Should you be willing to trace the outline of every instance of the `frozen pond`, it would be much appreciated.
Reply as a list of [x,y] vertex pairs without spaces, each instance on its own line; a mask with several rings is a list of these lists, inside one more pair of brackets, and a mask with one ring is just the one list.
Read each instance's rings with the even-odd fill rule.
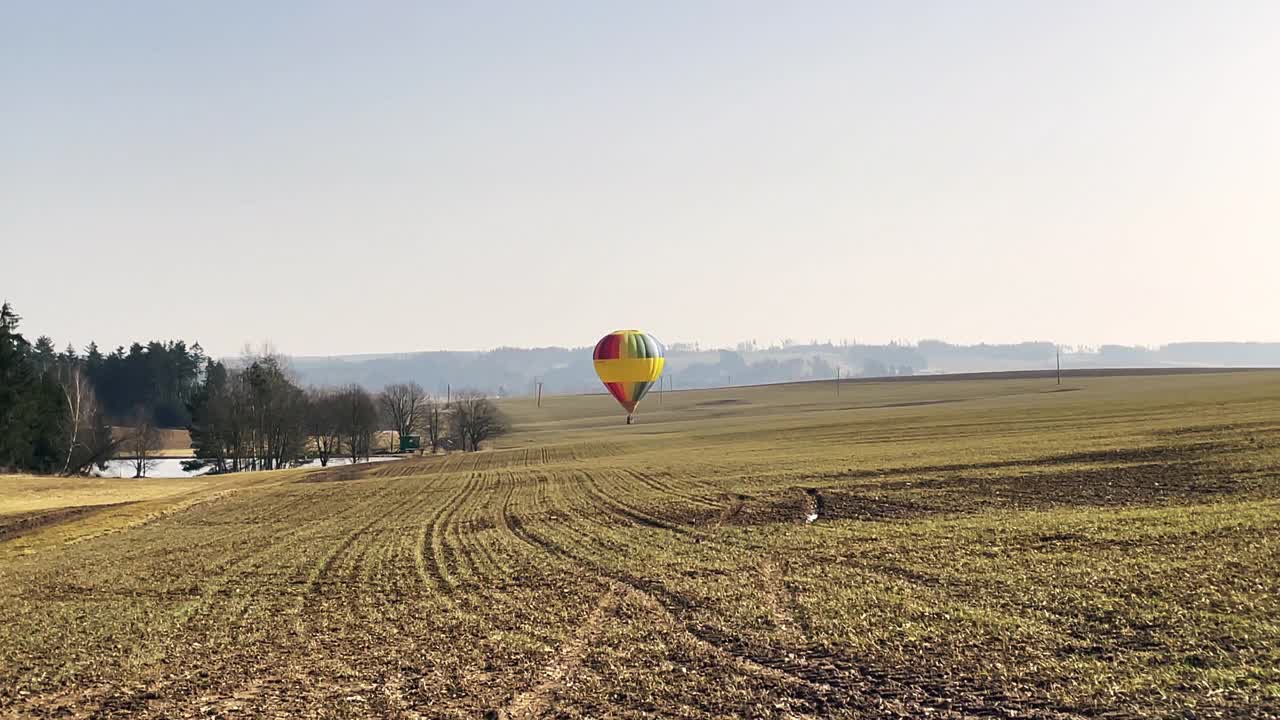
[[[212,469],[207,466],[195,472],[186,472],[182,467],[183,463],[193,458],[158,458],[150,464],[147,473],[147,478],[187,478],[200,476],[208,473]],[[90,474],[96,477],[119,478],[133,478],[135,473],[133,462],[125,458],[108,461],[106,470],[94,469]],[[397,460],[407,456],[372,456],[368,462],[380,462]],[[352,464],[349,458],[330,458],[329,467]],[[321,467],[318,458],[297,467]]]

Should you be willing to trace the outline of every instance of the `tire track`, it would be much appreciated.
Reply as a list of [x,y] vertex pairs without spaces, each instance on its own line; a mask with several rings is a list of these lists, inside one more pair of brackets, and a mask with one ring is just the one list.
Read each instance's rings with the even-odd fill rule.
[[562,687],[565,679],[580,667],[587,652],[602,636],[605,622],[611,615],[618,599],[618,591],[609,589],[601,595],[592,610],[572,637],[559,648],[556,659],[543,670],[544,678],[532,687],[514,697],[500,713],[500,717],[515,720],[524,720],[541,717],[552,709],[552,701],[557,690]]
[[[789,648],[784,656],[752,646],[742,639],[694,619],[695,603],[654,580],[643,578],[609,566],[579,550],[553,540],[513,517],[507,521],[515,535],[532,547],[582,568],[627,589],[642,602],[658,611],[708,651],[743,672],[767,679],[814,712],[855,711],[898,713],[907,716],[952,712],[971,717],[1033,718],[1051,720],[1086,717],[1085,712],[1069,708],[1052,708],[1039,701],[1009,698],[986,687],[948,678],[917,674],[914,670],[884,672],[818,647]],[[597,507],[630,517],[630,513],[602,496],[593,482],[576,486]],[[556,527],[579,535],[580,547],[605,546],[599,539],[566,525]]]
[[666,530],[682,534],[689,534],[689,529],[640,509],[608,494],[600,484],[594,475],[586,472],[575,473],[591,504],[609,511],[618,516],[626,518],[636,525]]
[[[653,490],[659,494],[691,502],[695,504],[719,510],[721,507],[720,503],[707,496],[696,494],[679,488],[672,483],[659,480],[655,475],[628,468],[620,471],[629,475],[639,483]],[[723,494],[717,489],[714,494]]]
[[442,576],[451,591],[460,586],[459,577],[465,577],[463,562],[459,555],[460,549],[455,542],[451,542],[449,536],[451,532],[457,534],[457,515],[475,493],[482,481],[482,475],[478,472],[472,472],[468,477],[463,490],[437,525],[437,532],[433,533],[433,553],[437,554],[437,559],[442,572]]
[[[245,582],[269,564],[272,570],[269,576],[273,578],[291,575],[305,565],[306,553],[292,553],[287,549],[302,543],[304,538],[314,538],[321,529],[313,522],[295,525],[247,551],[238,552],[224,569],[213,577],[212,585],[202,588],[199,596],[190,603],[180,604],[172,610],[181,616],[171,633],[196,624],[215,609],[220,620],[243,622],[245,615],[258,600],[254,593],[233,592],[228,589],[238,584],[259,585]],[[139,712],[148,708],[150,698],[170,693],[182,679],[167,671],[170,661],[158,657],[143,674],[147,678],[145,689],[124,689],[108,686],[76,688],[55,693],[54,697],[67,697],[68,691],[77,697],[77,704],[88,707],[88,717],[104,716],[125,708]],[[246,684],[249,670],[238,663],[225,663],[226,658],[209,649],[206,663],[223,666],[224,672],[219,679]],[[217,536],[217,540],[198,543],[195,547],[213,549],[220,546],[241,547],[236,540],[251,531],[243,526],[238,532]],[[295,505],[294,501],[284,501],[270,509],[273,516]],[[173,652],[185,652],[184,659],[189,662],[191,658],[189,650],[173,649],[162,656],[171,658]],[[334,517],[346,517],[362,506],[355,506]],[[281,564],[281,557],[297,558],[293,564]],[[143,557],[152,551],[145,546],[139,549]],[[260,521],[252,526],[260,534],[262,530]],[[196,505],[183,512],[191,512],[206,505]],[[282,606],[283,612],[299,612],[301,608],[292,610]],[[305,598],[306,590],[298,598]]]
[[424,586],[429,589],[447,595],[451,590],[442,568],[440,557],[437,552],[437,534],[443,518],[465,491],[466,485],[458,485],[453,488],[453,492],[445,498],[422,526],[414,550],[415,567]]
[[[606,579],[614,585],[616,591],[636,596],[644,604],[661,612],[706,650],[746,672],[788,685],[803,684],[810,687],[815,684],[801,677],[792,677],[745,658],[727,653],[683,622],[668,607],[670,603],[664,604],[655,593],[655,589],[665,596],[667,592],[659,586],[608,568],[591,558],[530,529],[516,517],[512,516],[508,521],[514,534],[532,547]],[[598,539],[585,536],[587,544],[599,544]],[[810,690],[830,692],[820,686]]]
[[471,585],[485,586],[487,580],[495,576],[499,567],[485,541],[486,523],[492,522],[490,515],[494,510],[492,506],[493,494],[504,484],[500,473],[488,473],[481,476],[476,488],[464,501],[457,519],[452,525],[453,535],[461,561],[460,572]]

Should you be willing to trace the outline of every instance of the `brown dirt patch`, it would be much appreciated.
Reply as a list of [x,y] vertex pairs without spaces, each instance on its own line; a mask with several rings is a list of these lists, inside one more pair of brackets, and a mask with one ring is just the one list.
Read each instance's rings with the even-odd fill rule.
[[132,504],[137,501],[97,505],[77,506],[36,511],[12,515],[0,516],[0,542],[16,538],[42,528],[80,519],[106,509]]

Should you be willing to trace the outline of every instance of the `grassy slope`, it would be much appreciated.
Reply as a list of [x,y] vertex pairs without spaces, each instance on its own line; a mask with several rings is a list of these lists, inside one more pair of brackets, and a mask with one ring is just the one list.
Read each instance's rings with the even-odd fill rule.
[[[681,392],[647,399],[639,425],[627,427],[606,395],[506,403],[520,430],[495,451],[351,469],[188,482],[174,495],[159,480],[136,486],[159,495],[100,514],[67,517],[0,540],[0,616],[18,618],[0,630],[0,715],[127,713],[138,716],[281,713],[317,717],[472,717],[489,708],[508,716],[919,716],[932,709],[943,716],[1076,717],[1111,709],[1121,716],[1257,717],[1280,711],[1280,372],[1068,379],[1061,391],[1047,379],[849,383],[837,399],[830,384]],[[41,481],[0,479],[0,520]]]
[[[158,436],[159,448],[153,452],[156,457],[190,457],[194,454],[190,444],[190,433],[184,429],[166,429],[157,430]],[[133,431],[130,426],[113,426],[113,436],[117,439],[126,436]],[[122,448],[118,456],[127,455],[127,450]]]

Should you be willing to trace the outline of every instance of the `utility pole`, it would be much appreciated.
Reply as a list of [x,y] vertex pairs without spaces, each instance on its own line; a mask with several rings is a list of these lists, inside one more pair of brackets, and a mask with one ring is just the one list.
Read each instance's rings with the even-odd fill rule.
[[536,382],[536,399],[537,407],[540,408],[541,404],[542,388],[543,384],[540,380]]
[[1055,356],[1057,375],[1057,385],[1061,386],[1061,373],[1060,350],[1060,346],[1055,344]]
[[451,384],[447,384],[446,401],[446,407],[451,404]]
[[835,382],[835,393],[838,398],[840,394],[840,387],[841,371],[839,367],[837,367],[836,377]]

